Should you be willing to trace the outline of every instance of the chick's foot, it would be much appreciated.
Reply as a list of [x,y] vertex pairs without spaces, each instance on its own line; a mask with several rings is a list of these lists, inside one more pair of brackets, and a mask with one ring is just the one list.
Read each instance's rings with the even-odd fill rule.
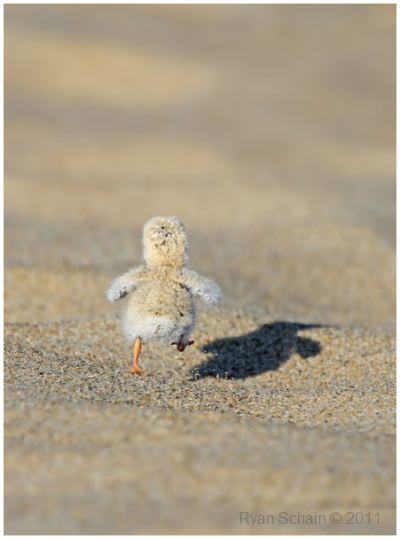
[[173,342],[172,345],[176,345],[178,350],[181,352],[183,352],[185,350],[186,346],[192,345],[194,342],[195,341],[190,341],[186,344],[184,344],[180,342],[176,343],[177,342]]

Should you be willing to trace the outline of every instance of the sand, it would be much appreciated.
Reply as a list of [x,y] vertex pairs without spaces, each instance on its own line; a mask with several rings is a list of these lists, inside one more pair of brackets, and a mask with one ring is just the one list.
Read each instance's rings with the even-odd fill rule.
[[[394,6],[37,6],[7,6],[5,12],[5,478],[5,534],[394,534],[395,530],[395,12]],[[196,343],[180,354],[175,347],[143,346],[141,365],[148,376],[130,375],[131,351],[122,336],[119,320],[123,306],[108,303],[104,294],[112,279],[142,261],[141,232],[145,221],[155,215],[176,215],[185,222],[189,237],[191,267],[221,285],[225,299],[220,307],[209,309],[199,303],[199,321],[193,336]]]

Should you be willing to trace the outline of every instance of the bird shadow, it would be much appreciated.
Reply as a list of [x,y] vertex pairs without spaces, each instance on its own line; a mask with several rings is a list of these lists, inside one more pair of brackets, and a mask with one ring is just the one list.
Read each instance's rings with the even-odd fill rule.
[[190,372],[191,379],[196,380],[208,377],[215,377],[221,379],[243,379],[261,374],[267,371],[276,370],[294,354],[298,354],[304,359],[316,356],[323,350],[320,343],[310,338],[296,335],[300,331],[315,328],[326,327],[321,325],[303,324],[278,321],[273,323],[263,325],[253,332],[239,336],[218,339],[202,347],[201,352],[212,355],[209,359],[193,368]]

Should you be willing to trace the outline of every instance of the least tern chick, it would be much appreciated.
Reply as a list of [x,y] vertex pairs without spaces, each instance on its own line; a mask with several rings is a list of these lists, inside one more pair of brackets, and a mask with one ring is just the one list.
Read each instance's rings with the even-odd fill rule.
[[218,285],[188,268],[188,241],[183,223],[177,217],[154,217],[146,223],[143,233],[144,256],[145,264],[134,269],[114,280],[108,292],[108,299],[113,303],[129,295],[129,302],[123,317],[123,330],[127,339],[133,346],[133,364],[130,372],[137,374],[144,374],[139,365],[139,359],[142,343],[151,342],[176,345],[179,351],[183,352],[186,346],[193,344],[190,337],[196,323],[196,309],[193,296],[199,296],[206,304],[215,305],[221,301],[222,295]]

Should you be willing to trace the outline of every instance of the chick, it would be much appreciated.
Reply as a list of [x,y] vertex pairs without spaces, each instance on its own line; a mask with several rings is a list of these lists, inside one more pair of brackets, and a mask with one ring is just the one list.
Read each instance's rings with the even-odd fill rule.
[[142,344],[150,341],[159,343],[176,345],[179,351],[183,352],[186,346],[194,344],[189,338],[195,326],[197,317],[194,296],[200,296],[204,302],[211,305],[220,303],[222,296],[219,287],[212,281],[189,269],[188,260],[188,241],[183,223],[177,217],[154,217],[146,223],[143,233],[144,257],[146,264],[132,270],[113,281],[108,292],[108,299],[113,303],[130,294],[128,304],[122,320],[124,333],[127,339],[133,346],[133,364],[130,372],[137,374],[144,374],[138,365]]

